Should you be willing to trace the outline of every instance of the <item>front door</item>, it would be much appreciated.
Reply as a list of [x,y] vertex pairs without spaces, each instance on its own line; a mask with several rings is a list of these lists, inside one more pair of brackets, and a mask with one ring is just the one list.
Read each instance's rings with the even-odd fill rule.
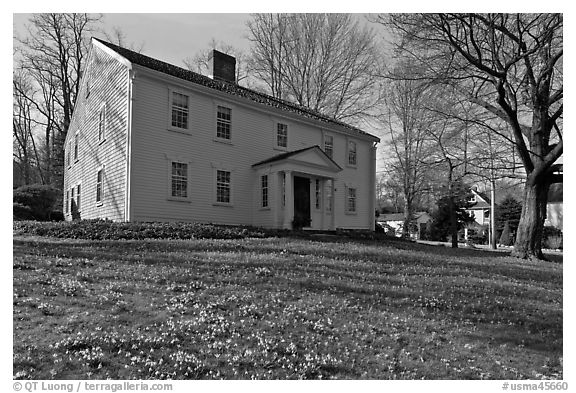
[[294,176],[294,227],[297,228],[308,227],[311,225],[310,206],[310,179],[302,177]]

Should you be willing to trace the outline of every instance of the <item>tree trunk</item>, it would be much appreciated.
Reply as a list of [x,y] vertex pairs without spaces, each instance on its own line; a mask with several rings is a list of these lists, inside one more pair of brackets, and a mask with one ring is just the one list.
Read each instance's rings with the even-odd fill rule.
[[454,191],[453,176],[454,168],[448,159],[449,167],[448,177],[449,205],[450,233],[451,233],[451,248],[458,248],[458,222],[456,214],[456,208],[454,198]]
[[516,239],[512,256],[527,259],[544,259],[541,248],[544,222],[546,218],[546,209],[547,199],[550,183],[546,182],[528,181],[525,186],[523,204],[521,216],[516,236]]
[[411,204],[408,200],[406,196],[405,198],[404,209],[404,220],[402,230],[402,237],[406,238],[410,237],[410,223],[412,219],[412,208]]
[[450,220],[451,243],[451,248],[458,248],[458,223],[456,214],[456,210],[454,200],[454,196],[451,194],[449,198]]

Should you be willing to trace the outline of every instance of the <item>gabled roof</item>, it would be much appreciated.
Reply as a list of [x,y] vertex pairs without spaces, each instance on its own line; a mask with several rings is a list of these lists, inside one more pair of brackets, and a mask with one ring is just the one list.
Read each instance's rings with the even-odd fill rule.
[[97,38],[92,39],[111,49],[132,63],[141,66],[216,90],[235,96],[244,98],[260,104],[272,107],[288,112],[294,113],[304,117],[320,121],[339,126],[359,135],[372,138],[376,141],[381,141],[377,137],[345,123],[314,111],[308,108],[261,93],[255,91],[232,83],[220,80],[214,80],[208,77],[180,67],[167,63],[110,43]]
[[261,165],[268,164],[285,160],[302,154],[308,151],[313,151],[325,160],[331,166],[338,171],[340,171],[343,169],[325,153],[317,144],[313,146],[301,149],[280,154],[277,155],[256,163],[251,166],[256,167]]
[[484,193],[474,189],[471,189],[471,191],[476,197],[476,202],[474,202],[471,206],[467,208],[468,210],[483,209],[489,208],[491,204],[491,199]]

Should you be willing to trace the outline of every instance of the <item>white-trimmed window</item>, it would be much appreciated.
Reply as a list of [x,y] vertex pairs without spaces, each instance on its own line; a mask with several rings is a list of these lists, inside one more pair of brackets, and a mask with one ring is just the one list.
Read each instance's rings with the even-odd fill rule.
[[269,205],[269,190],[268,179],[268,175],[264,175],[262,176],[261,177],[261,207],[266,209]]
[[71,190],[71,213],[74,214],[76,210],[77,212],[77,207],[75,199],[75,187],[72,187]]
[[231,108],[226,107],[218,105],[217,108],[217,131],[216,135],[218,139],[231,140],[231,116],[232,112]]
[[171,126],[176,128],[183,129],[188,129],[189,115],[189,96],[175,91],[170,91],[171,113]]
[[74,161],[77,161],[79,158],[79,132],[78,130],[75,134],[74,143]]
[[355,166],[357,165],[357,145],[355,141],[349,140],[348,143],[347,149],[348,165]]
[[277,136],[276,141],[277,147],[283,148],[287,148],[288,146],[288,125],[284,123],[276,123],[277,125]]
[[100,168],[97,172],[96,187],[96,201],[97,205],[101,205],[103,203],[104,193],[104,168]]
[[332,159],[333,159],[334,139],[332,135],[329,135],[325,134],[324,137],[324,152]]
[[315,209],[320,209],[321,207],[321,184],[320,179],[315,179]]
[[70,195],[70,191],[68,190],[66,190],[65,205],[65,213],[68,213],[69,211]]
[[98,129],[98,141],[101,142],[105,140],[106,134],[106,109],[105,105],[103,105],[99,112]]
[[217,169],[216,172],[216,202],[223,204],[231,204],[231,172],[229,171]]
[[82,211],[81,210],[81,185],[79,182],[76,187],[76,207],[78,212]]
[[70,168],[71,164],[71,161],[73,146],[72,140],[69,141],[69,142],[67,158],[67,164]]
[[174,198],[189,198],[188,181],[188,163],[171,161],[171,185],[170,196]]
[[356,213],[357,209],[357,188],[347,187],[346,190],[346,212],[349,213]]

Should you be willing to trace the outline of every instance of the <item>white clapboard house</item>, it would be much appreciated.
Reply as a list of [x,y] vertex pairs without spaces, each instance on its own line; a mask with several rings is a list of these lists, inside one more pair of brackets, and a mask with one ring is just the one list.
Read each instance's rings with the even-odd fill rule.
[[65,145],[64,208],[66,219],[108,219],[116,221],[171,221],[250,225],[275,228],[292,228],[293,224],[302,227],[321,230],[345,229],[374,229],[376,145],[380,139],[361,130],[302,107],[241,87],[235,83],[235,58],[216,51],[213,55],[213,77],[207,77],[97,39],[92,39],[90,51]]

